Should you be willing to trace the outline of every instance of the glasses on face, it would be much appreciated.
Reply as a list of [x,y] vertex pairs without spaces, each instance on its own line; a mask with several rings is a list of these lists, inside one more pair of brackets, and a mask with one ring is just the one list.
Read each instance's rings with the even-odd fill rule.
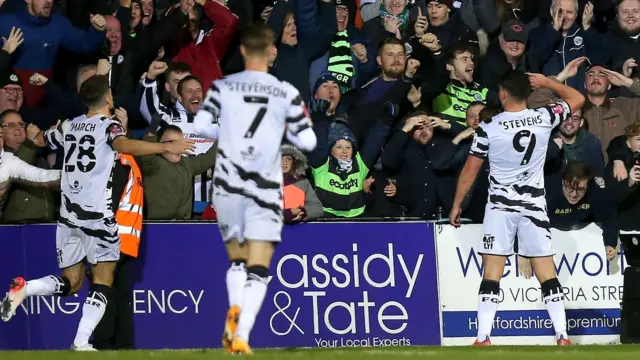
[[19,122],[15,122],[7,123],[2,125],[3,128],[12,129],[16,129],[25,128],[26,126],[27,125],[23,122],[21,121]]
[[10,95],[19,95],[23,94],[23,90],[20,88],[2,88],[3,91]]
[[575,188],[566,182],[563,182],[563,184],[566,189],[569,193],[570,194],[574,192],[575,192],[579,195],[583,195],[586,193],[587,189],[587,187],[579,187]]
[[572,115],[569,119],[569,121],[574,122],[580,122],[582,119],[582,117],[578,115]]

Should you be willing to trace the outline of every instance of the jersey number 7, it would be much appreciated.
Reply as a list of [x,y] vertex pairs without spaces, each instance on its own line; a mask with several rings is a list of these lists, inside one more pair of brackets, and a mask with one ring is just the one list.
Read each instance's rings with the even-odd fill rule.
[[249,128],[245,133],[244,138],[252,138],[257,130],[267,111],[268,97],[252,96],[244,96],[244,102],[250,104],[258,104],[263,105],[258,110]]
[[[513,146],[516,151],[520,153],[525,152],[525,153],[520,165],[527,165],[530,160],[536,145],[536,136],[528,130],[521,130],[514,136],[513,141]],[[529,143],[527,147],[522,146],[520,142],[523,138],[530,138]]]

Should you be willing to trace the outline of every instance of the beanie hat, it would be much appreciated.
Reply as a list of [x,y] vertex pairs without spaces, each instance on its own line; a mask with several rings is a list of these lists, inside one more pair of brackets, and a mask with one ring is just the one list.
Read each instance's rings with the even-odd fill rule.
[[445,5],[450,9],[453,9],[453,0],[431,0],[427,1],[427,4],[431,2],[435,2],[440,4]]
[[17,74],[13,69],[10,69],[6,71],[0,76],[0,88],[2,88],[7,85],[17,85],[21,87],[22,87],[22,83],[19,76]]
[[354,149],[354,154],[356,149],[357,145],[355,137],[347,125],[340,121],[341,122],[334,122],[330,125],[328,134],[328,138],[329,148],[333,147],[338,140],[346,140],[351,142]]
[[316,96],[314,95],[316,94],[318,89],[322,86],[322,84],[328,81],[332,81],[336,83],[337,84],[339,83],[335,76],[331,73],[329,72],[325,72],[321,74],[321,75],[315,82],[313,88],[312,96]]

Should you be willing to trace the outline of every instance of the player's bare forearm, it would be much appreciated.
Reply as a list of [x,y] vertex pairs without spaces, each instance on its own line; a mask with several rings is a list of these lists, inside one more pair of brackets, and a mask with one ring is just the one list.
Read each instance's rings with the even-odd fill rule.
[[148,155],[161,154],[167,151],[165,144],[161,143],[144,141],[129,139],[123,136],[120,136],[113,141],[113,147],[116,151],[134,156],[143,156]]
[[454,200],[454,207],[460,207],[465,197],[469,192],[477,177],[480,169],[484,163],[484,159],[471,155],[469,155],[462,170],[458,181],[455,195]]
[[579,109],[581,109],[585,101],[585,97],[577,90],[569,86],[554,80],[555,79],[547,78],[545,85],[545,87],[551,90],[560,96],[564,101],[568,103],[570,107],[572,112],[574,112]]

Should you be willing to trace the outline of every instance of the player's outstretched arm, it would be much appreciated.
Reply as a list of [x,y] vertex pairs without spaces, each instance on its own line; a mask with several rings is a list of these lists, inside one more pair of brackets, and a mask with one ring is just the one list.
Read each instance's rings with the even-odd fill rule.
[[215,118],[213,114],[207,109],[201,108],[197,113],[194,120],[194,131],[199,135],[213,140],[217,140],[218,134],[219,125],[215,122]]
[[192,154],[195,149],[195,142],[192,140],[182,139],[176,140],[170,143],[156,143],[144,141],[129,139],[123,136],[120,136],[113,140],[112,145],[113,149],[121,153],[129,154],[135,156],[141,156],[167,153],[165,152],[181,155],[185,154],[188,155]]
[[60,184],[61,170],[47,170],[35,167],[14,156],[10,158],[9,167],[10,165],[9,173],[14,180],[20,183],[31,186],[37,186],[59,188]]
[[559,82],[553,79],[540,74],[528,73],[532,87],[535,89],[542,87],[550,89],[564,100],[570,107],[572,113],[579,109],[581,109],[585,102],[585,97],[577,90],[569,86]]

